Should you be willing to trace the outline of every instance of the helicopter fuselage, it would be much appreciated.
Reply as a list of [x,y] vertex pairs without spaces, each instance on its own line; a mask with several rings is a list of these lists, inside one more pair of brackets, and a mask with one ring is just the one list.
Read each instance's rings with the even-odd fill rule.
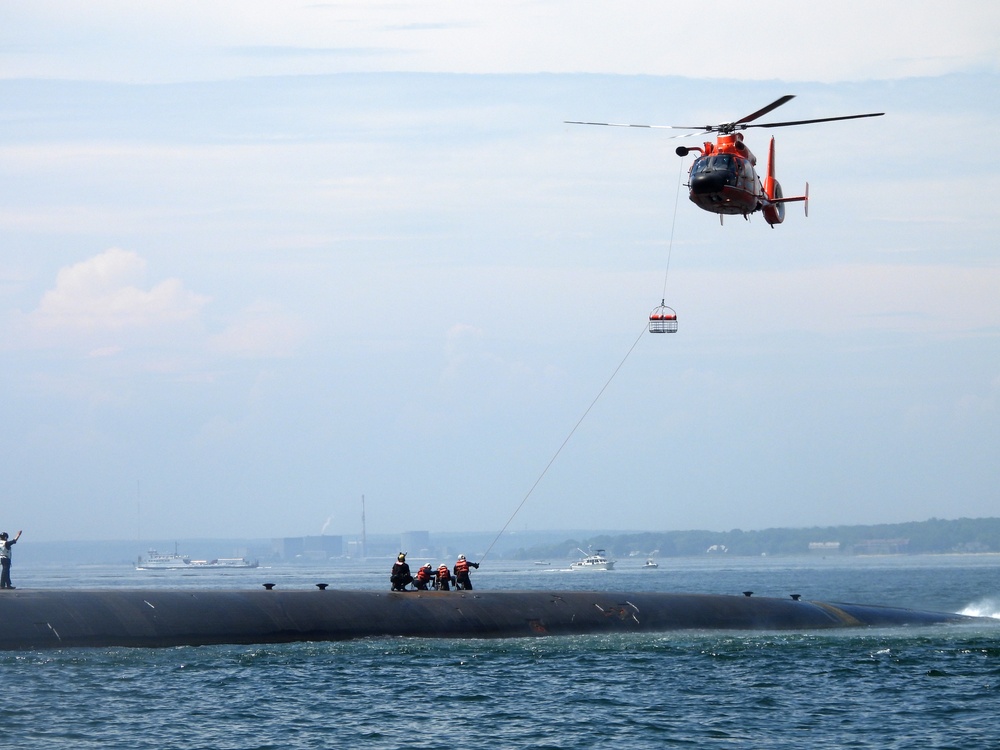
[[690,170],[688,186],[690,200],[704,210],[719,214],[747,216],[762,208],[766,197],[763,186],[755,170],[756,158],[745,144],[741,132],[719,136],[716,143],[705,142],[703,148],[690,150],[700,150],[702,154],[694,161]]
[[702,153],[693,163],[689,173],[688,187],[690,200],[704,210],[721,215],[741,215],[745,218],[758,211],[762,211],[766,222],[771,226],[783,223],[785,202],[808,201],[808,183],[804,196],[785,198],[774,174],[774,138],[770,140],[766,177],[763,182],[756,172],[757,159],[745,144],[741,132],[720,134],[715,143],[705,142],[702,147],[678,147],[677,155],[686,156],[691,150]]

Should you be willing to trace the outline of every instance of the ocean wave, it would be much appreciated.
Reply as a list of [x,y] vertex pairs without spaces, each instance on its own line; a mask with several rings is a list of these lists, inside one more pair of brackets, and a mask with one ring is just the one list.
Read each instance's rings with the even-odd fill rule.
[[993,597],[988,597],[975,602],[971,603],[959,612],[959,614],[978,617],[987,617],[996,619],[1000,619],[1000,599]]

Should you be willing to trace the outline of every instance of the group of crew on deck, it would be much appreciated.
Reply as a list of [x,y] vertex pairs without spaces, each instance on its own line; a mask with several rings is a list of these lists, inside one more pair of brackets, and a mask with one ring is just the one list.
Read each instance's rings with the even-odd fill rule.
[[431,589],[449,591],[452,585],[458,590],[473,590],[470,574],[470,568],[479,568],[479,563],[468,561],[464,555],[459,555],[454,567],[450,570],[447,565],[441,564],[435,571],[430,563],[426,563],[417,570],[416,575],[412,575],[406,559],[406,553],[400,552],[393,566],[390,577],[391,591],[408,591],[407,586],[412,583],[415,589],[427,591]]

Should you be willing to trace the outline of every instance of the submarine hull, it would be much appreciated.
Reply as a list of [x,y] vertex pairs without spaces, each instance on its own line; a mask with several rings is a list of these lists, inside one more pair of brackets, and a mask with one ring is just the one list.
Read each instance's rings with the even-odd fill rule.
[[761,630],[796,630],[986,622],[980,618],[899,608],[728,595],[614,592],[385,592],[326,590],[69,590],[7,591],[0,594],[0,650],[82,647],[159,647],[187,645],[328,641],[387,636],[459,638],[492,638],[620,632],[651,632],[690,629]]

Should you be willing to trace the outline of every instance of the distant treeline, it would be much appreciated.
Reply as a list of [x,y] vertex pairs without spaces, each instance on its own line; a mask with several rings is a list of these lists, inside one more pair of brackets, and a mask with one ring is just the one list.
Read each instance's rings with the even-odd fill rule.
[[559,543],[523,548],[508,556],[517,559],[570,559],[580,557],[580,550],[603,549],[615,557],[654,554],[659,557],[694,556],[709,554],[725,554],[743,556],[820,554],[826,555],[972,553],[1000,552],[1000,518],[964,519],[953,520],[932,519],[928,521],[864,526],[817,527],[796,529],[777,528],[754,531],[684,531],[608,534],[582,539],[568,539]]

